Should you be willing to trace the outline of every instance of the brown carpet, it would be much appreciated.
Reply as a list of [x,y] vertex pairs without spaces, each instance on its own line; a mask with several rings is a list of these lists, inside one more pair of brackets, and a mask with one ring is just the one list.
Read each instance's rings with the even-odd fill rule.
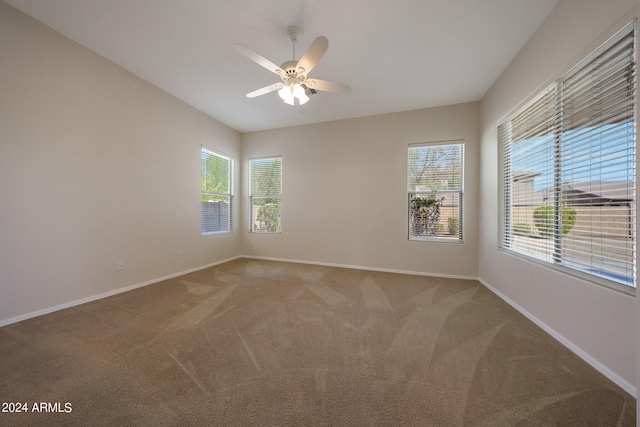
[[[635,400],[477,282],[297,264],[242,259],[80,306],[0,328],[0,401],[27,403],[29,413],[0,413],[0,425],[109,425],[203,425],[244,426],[251,425],[336,426],[352,425],[487,426],[635,426]],[[50,412],[33,412],[33,404],[42,402]]]

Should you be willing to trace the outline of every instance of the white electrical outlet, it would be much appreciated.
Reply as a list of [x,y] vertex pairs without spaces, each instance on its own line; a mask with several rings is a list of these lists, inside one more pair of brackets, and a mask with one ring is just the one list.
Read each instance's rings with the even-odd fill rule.
[[181,259],[183,255],[183,252],[180,250],[179,249],[176,253],[176,257],[177,259]]
[[122,271],[124,268],[124,262],[122,261],[117,261],[116,264],[116,271]]
[[300,245],[300,249],[302,250],[306,250],[306,243],[301,243]]

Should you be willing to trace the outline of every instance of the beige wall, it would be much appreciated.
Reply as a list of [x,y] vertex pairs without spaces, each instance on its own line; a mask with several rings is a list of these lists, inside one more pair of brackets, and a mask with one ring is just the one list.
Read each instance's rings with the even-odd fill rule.
[[637,0],[561,0],[527,44],[515,58],[482,101],[481,137],[480,196],[482,201],[480,209],[479,270],[481,279],[500,293],[554,335],[632,393],[636,392],[636,302],[635,298],[498,251],[498,205],[497,124],[499,120],[529,97],[543,88],[628,22],[635,16]]
[[[439,275],[477,277],[478,159],[478,129],[479,103],[465,104],[244,134],[242,138],[242,163],[247,166],[249,158],[276,155],[283,155],[283,208],[282,233],[278,235],[251,234],[244,226],[243,253],[247,255],[394,270],[421,272]],[[408,143],[465,139],[464,244],[407,241],[407,185],[406,168]],[[243,188],[247,187],[248,170],[244,171]]]
[[[200,236],[200,144],[206,144],[239,158],[239,134],[10,7],[0,1],[0,323],[12,319],[184,271],[238,255],[238,234],[204,238]],[[115,272],[115,262],[124,260],[124,271]],[[175,258],[178,250],[184,252],[181,259]]]

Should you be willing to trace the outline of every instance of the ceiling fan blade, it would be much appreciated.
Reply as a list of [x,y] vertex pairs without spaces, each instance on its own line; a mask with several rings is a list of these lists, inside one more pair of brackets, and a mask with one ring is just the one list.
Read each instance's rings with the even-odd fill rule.
[[259,89],[258,89],[246,94],[246,97],[251,98],[252,98],[272,92],[277,90],[283,87],[285,83],[279,82],[267,86]]
[[278,66],[264,57],[243,44],[236,43],[235,46],[236,50],[258,64],[267,69],[279,75],[281,75],[285,72]]
[[313,42],[304,53],[298,62],[296,68],[300,70],[298,72],[304,75],[306,75],[313,69],[320,59],[328,49],[328,41],[326,37],[322,36],[316,38]]
[[351,90],[350,86],[345,84],[331,81],[316,79],[310,79],[305,81],[305,83],[309,88],[317,90],[338,93],[349,93]]

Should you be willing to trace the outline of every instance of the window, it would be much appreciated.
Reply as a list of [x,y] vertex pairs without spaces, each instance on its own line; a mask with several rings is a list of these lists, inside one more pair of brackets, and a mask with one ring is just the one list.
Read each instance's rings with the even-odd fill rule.
[[208,234],[228,232],[232,232],[232,182],[233,164],[230,158],[203,147],[201,150],[201,232],[203,235]]
[[250,230],[254,232],[269,233],[277,233],[281,231],[282,187],[282,157],[269,157],[250,160],[250,203],[251,207]]
[[409,240],[419,240],[462,241],[463,237],[463,160],[464,146],[463,141],[448,141],[434,143],[410,145],[408,149],[408,234]]
[[635,135],[636,74],[634,54],[635,48],[635,24],[633,22],[498,127],[500,158],[502,223],[500,245],[506,250],[622,290],[635,290],[635,218],[636,214],[635,179]]

